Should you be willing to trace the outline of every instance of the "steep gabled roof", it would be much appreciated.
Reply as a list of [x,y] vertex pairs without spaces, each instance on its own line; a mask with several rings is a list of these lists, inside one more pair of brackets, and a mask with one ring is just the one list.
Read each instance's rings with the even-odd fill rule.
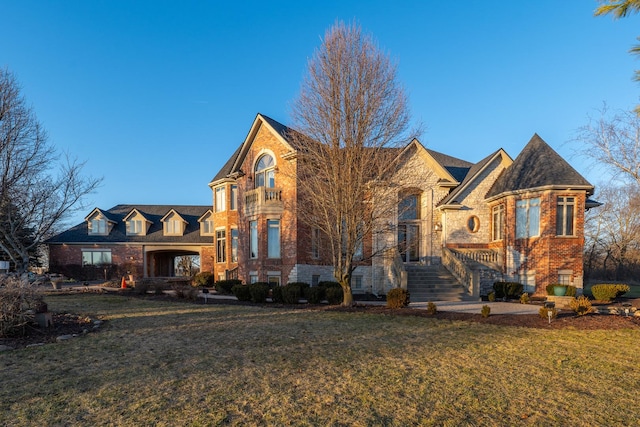
[[429,149],[425,148],[428,153],[442,166],[452,175],[454,179],[460,182],[464,179],[471,167],[472,167],[473,163],[457,158],[448,155]]
[[477,179],[481,176],[482,172],[496,159],[501,156],[509,162],[513,161],[503,149],[499,149],[481,160],[470,168],[459,186],[454,189],[442,200],[438,204],[438,206],[443,206],[452,203],[457,203],[456,198]]
[[505,193],[511,193],[526,190],[539,189],[547,187],[552,188],[578,188],[586,190],[588,194],[592,193],[594,187],[572,167],[539,136],[535,133],[530,141],[516,158],[510,167],[504,170],[486,195],[486,199],[493,199]]
[[148,222],[152,222],[143,214],[145,213],[140,212],[137,208],[133,208],[123,219],[123,221],[126,221],[130,219],[130,217],[134,216],[134,215],[138,214],[142,217]]
[[[120,243],[131,242],[164,244],[171,243],[212,245],[211,236],[201,236],[199,218],[210,209],[212,205],[118,205],[106,210],[93,209],[92,213],[98,210],[116,224],[108,235],[88,235],[87,220],[49,239],[45,243],[51,244],[74,243]],[[160,220],[173,209],[188,223],[182,236],[164,236],[163,231],[163,224]],[[127,235],[125,217],[135,208],[151,223],[146,235]]]

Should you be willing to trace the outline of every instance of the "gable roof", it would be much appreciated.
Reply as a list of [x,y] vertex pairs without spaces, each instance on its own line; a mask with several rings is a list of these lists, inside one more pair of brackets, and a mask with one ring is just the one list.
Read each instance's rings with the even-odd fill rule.
[[499,157],[506,158],[508,162],[513,162],[505,151],[501,148],[491,154],[469,168],[462,182],[437,204],[439,206],[443,206],[451,203],[456,204],[460,202],[455,199],[461,193],[474,181],[479,178],[481,174],[493,161]]
[[572,167],[539,136],[535,134],[514,161],[511,166],[504,170],[487,193],[486,198],[491,199],[496,198],[506,193],[512,193],[525,190],[539,189],[547,187],[554,188],[577,188],[586,190],[588,194],[592,194],[594,187]]
[[448,155],[429,149],[425,148],[428,153],[443,167],[447,170],[456,181],[460,182],[464,179],[467,174],[469,170],[473,165],[473,163],[457,158]]
[[[108,235],[88,235],[87,221],[83,222],[48,239],[45,243],[50,244],[74,243],[79,244],[119,243],[134,242],[140,243],[177,244],[190,244],[213,245],[211,236],[201,236],[199,218],[210,209],[211,205],[117,205],[105,211],[96,208],[116,224]],[[178,213],[187,223],[183,236],[164,236],[163,231],[163,224],[160,219],[173,210]],[[127,235],[125,218],[134,208],[151,223],[146,235]]]

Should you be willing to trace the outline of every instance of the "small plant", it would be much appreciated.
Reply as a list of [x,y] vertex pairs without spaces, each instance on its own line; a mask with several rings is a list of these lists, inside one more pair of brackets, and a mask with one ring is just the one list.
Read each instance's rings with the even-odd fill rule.
[[490,292],[488,295],[488,301],[491,302],[495,302],[496,298],[496,296],[495,292]]
[[530,302],[530,298],[529,294],[525,292],[525,293],[522,294],[520,298],[520,303],[523,304],[529,304]]
[[630,291],[630,287],[625,284],[599,284],[592,286],[591,291],[594,299],[602,301],[609,301],[616,298],[621,296],[626,293]]
[[591,301],[585,296],[583,295],[570,301],[569,305],[572,310],[579,316],[587,314],[591,312],[592,306]]
[[254,303],[262,303],[266,302],[267,297],[269,293],[269,288],[268,284],[264,283],[254,283],[249,285],[250,300]]
[[249,288],[249,286],[240,284],[238,284],[232,287],[232,289],[233,294],[234,294],[238,300],[239,301],[251,301],[251,294]]
[[214,286],[214,280],[215,276],[210,272],[200,272],[195,275],[193,281],[193,285],[196,286],[203,286],[210,287]]
[[432,302],[428,302],[426,310],[427,314],[431,315],[435,315],[437,312],[437,308],[436,304]]
[[394,288],[389,291],[386,296],[386,304],[388,308],[400,308],[407,307],[410,302],[410,295],[408,290],[400,288]]
[[481,314],[483,318],[488,318],[490,315],[491,308],[487,305],[483,305],[481,310]]
[[557,316],[558,312],[556,308],[541,307],[539,311],[539,316],[544,319],[549,319],[549,311],[551,314],[551,319],[555,319]]

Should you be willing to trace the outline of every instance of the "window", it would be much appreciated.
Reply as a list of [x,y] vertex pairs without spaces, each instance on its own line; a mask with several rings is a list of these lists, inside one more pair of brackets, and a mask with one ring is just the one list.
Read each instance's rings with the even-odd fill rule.
[[516,203],[516,238],[526,238],[539,236],[540,210],[540,198],[533,198],[531,199],[518,200]]
[[249,276],[249,282],[250,284],[257,283],[258,281],[258,275],[254,273],[251,273]]
[[226,193],[225,188],[226,187],[222,186],[220,187],[216,187],[215,190],[215,211],[217,212],[221,212],[226,210]]
[[492,208],[492,240],[496,241],[503,239],[504,221],[504,205],[500,204]]
[[238,237],[239,237],[237,229],[231,229],[231,262],[233,263],[237,263],[238,261]]
[[226,237],[225,230],[216,230],[216,263],[222,263],[226,262]]
[[233,185],[231,186],[230,203],[230,210],[237,210],[237,203],[238,187],[237,185]]
[[249,225],[250,231],[250,258],[254,259],[258,257],[258,236],[257,221],[250,221]]
[[362,290],[363,278],[363,276],[359,275],[355,276],[355,274],[352,278],[353,284],[353,289],[356,290]]
[[398,206],[398,217],[400,221],[416,220],[420,218],[419,200],[419,196],[415,194],[410,194],[403,198],[400,202]]
[[556,234],[559,236],[574,236],[574,223],[575,201],[575,197],[558,197],[556,211]]
[[281,282],[281,278],[280,274],[275,275],[275,274],[271,273],[273,274],[268,274],[268,280],[267,280],[269,284],[277,286],[280,286]]
[[106,228],[106,220],[104,219],[95,219],[91,220],[91,227],[90,234],[99,235],[106,235],[107,233]]
[[320,277],[320,275],[312,275],[312,279],[311,284],[312,287],[315,287],[319,285]]
[[261,157],[256,164],[255,169],[255,187],[266,187],[271,188],[275,187],[275,163],[273,157],[267,154],[266,154]]
[[181,220],[177,219],[172,219],[165,222],[165,234],[170,235],[181,235],[182,233],[182,224]]
[[82,250],[82,263],[84,266],[89,265],[94,265],[94,266],[111,264],[112,262],[111,250]]
[[280,220],[267,220],[267,230],[268,258],[280,258]]
[[479,218],[475,215],[470,217],[469,218],[467,222],[467,227],[470,232],[475,233],[479,230],[480,224]]
[[572,277],[572,270],[559,270],[558,275],[558,283],[564,285],[572,285],[571,281]]
[[314,228],[313,230],[312,228],[311,239],[311,254],[312,258],[316,259],[320,258],[320,229],[316,228]]
[[143,234],[142,227],[143,221],[141,220],[131,220],[127,222],[128,229],[127,230],[127,234],[132,235],[136,235]]
[[214,233],[214,223],[212,219],[208,218],[202,222],[202,233],[205,234],[210,235]]

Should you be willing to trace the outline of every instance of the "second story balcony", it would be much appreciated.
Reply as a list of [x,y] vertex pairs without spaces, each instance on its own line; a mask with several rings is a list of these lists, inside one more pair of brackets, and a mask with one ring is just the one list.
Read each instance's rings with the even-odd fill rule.
[[260,187],[249,191],[245,194],[244,203],[245,201],[244,210],[245,215],[265,214],[275,214],[283,212],[282,189],[278,188]]

